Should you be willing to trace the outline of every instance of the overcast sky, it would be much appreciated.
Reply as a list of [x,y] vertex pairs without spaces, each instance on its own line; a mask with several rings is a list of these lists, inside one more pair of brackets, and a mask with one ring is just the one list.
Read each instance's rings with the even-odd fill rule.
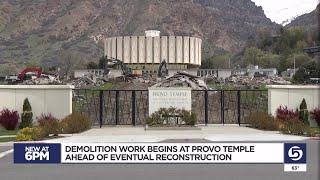
[[279,24],[281,24],[283,21],[290,20],[295,17],[312,11],[314,10],[319,2],[319,0],[251,0],[254,2],[259,6],[263,6],[262,7],[267,17],[271,19],[273,21]]

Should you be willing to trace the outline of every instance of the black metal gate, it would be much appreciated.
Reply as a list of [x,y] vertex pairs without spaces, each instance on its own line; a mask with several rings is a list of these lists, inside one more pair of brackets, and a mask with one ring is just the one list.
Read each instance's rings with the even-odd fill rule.
[[[83,113],[89,116],[92,120],[93,124],[101,126],[104,125],[145,125],[145,119],[148,115],[148,90],[100,90],[78,89],[73,91],[73,111]],[[192,111],[197,114],[198,120],[198,124],[241,124],[245,123],[245,117],[252,112],[267,112],[267,90],[194,90],[192,93]]]

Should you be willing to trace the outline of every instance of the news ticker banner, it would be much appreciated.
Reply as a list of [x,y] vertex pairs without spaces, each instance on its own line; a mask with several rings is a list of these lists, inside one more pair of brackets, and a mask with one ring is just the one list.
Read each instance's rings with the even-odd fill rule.
[[267,164],[284,164],[284,171],[306,171],[307,167],[306,162],[307,155],[305,143],[60,143],[14,143],[14,163],[218,163],[224,163]]

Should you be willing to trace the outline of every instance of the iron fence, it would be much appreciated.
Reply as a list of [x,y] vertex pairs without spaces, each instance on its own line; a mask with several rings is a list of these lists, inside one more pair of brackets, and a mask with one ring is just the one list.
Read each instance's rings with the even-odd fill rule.
[[[148,90],[101,90],[79,89],[75,89],[73,92],[73,111],[83,113],[92,119],[94,125],[99,125],[100,127],[104,125],[144,125],[146,117],[148,116]],[[246,123],[246,116],[253,112],[267,112],[267,90],[194,90],[192,93],[192,112],[197,113],[198,124],[238,124],[240,125]]]

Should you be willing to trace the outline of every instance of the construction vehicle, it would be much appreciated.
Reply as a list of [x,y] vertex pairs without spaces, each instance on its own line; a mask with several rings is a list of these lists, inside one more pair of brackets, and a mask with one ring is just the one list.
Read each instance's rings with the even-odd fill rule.
[[19,73],[18,78],[21,81],[35,78],[39,78],[40,77],[42,73],[42,69],[39,67],[28,67],[24,69]]
[[143,73],[141,69],[132,69],[131,73],[132,71],[131,76],[136,77],[144,76],[143,75]]
[[18,75],[10,75],[6,76],[5,80],[10,84],[14,84],[19,83],[26,80],[33,79],[41,77],[42,73],[42,69],[39,67],[26,67],[28,68],[24,68]]
[[120,66],[120,67],[122,71],[122,75],[126,77],[131,75],[131,71],[121,60],[113,58],[109,59],[110,58],[105,57],[104,66],[105,72],[107,75],[110,71],[110,66]]
[[[109,73],[111,69],[110,67],[120,66],[122,73],[123,76],[128,77],[138,77],[143,75],[142,70],[136,69],[132,70],[125,65],[122,61],[118,59],[105,57],[104,65],[105,73],[105,74],[109,74]],[[168,71],[167,64],[165,60],[163,60],[160,64],[158,70],[158,77],[163,77],[168,76]]]
[[160,64],[158,70],[158,77],[164,78],[162,77],[168,76],[168,71],[167,64],[165,60],[163,60]]

